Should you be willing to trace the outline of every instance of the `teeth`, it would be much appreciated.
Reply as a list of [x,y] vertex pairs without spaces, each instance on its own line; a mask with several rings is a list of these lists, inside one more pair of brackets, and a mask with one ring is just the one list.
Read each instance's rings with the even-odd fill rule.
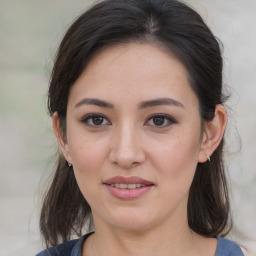
[[124,189],[133,189],[143,187],[145,187],[145,185],[141,184],[124,184],[114,183],[116,184],[111,184],[112,188],[113,187]]
[[128,184],[128,189],[135,189],[136,188],[136,184]]
[[127,189],[128,187],[128,185],[126,184],[119,184],[121,189]]

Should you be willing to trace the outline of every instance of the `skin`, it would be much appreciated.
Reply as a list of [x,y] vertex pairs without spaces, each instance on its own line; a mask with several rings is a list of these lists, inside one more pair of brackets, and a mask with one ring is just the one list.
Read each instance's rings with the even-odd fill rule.
[[[204,238],[192,232],[189,228],[187,221],[187,203],[189,191],[198,162],[207,162],[207,155],[211,155],[218,145],[224,133],[226,122],[226,113],[224,107],[219,104],[216,108],[215,117],[211,123],[205,123],[202,128],[198,99],[189,84],[185,67],[170,53],[154,45],[146,44],[130,43],[125,45],[113,46],[98,53],[90,62],[82,74],[72,87],[70,92],[67,109],[67,124],[66,137],[62,138],[57,112],[53,116],[53,126],[61,148],[66,159],[73,164],[74,172],[79,186],[82,193],[91,207],[96,232],[88,238],[83,248],[83,255],[108,255],[191,255],[203,255],[214,256],[218,240]],[[146,193],[136,199],[126,200],[117,198],[110,193],[104,184],[106,180],[115,176],[121,176],[125,177],[136,176],[147,180],[153,183],[152,188]],[[152,105],[152,100],[164,99],[172,99],[171,103],[163,102]],[[87,99],[95,99],[106,102],[108,106],[99,106],[98,102],[92,101]]]

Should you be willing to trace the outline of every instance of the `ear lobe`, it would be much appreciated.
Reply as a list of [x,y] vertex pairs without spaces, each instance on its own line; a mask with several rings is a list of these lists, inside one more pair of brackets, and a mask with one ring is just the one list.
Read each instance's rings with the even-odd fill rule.
[[52,120],[54,132],[59,144],[61,150],[65,158],[68,162],[71,162],[69,148],[67,141],[63,134],[63,130],[62,132],[60,125],[60,120],[57,112],[53,112],[55,113],[52,116]]
[[215,115],[212,121],[206,123],[204,128],[202,141],[198,158],[198,162],[202,163],[207,161],[207,155],[211,156],[220,143],[223,137],[225,131],[227,120],[227,114],[225,109],[223,105],[219,104],[216,107],[215,111]]

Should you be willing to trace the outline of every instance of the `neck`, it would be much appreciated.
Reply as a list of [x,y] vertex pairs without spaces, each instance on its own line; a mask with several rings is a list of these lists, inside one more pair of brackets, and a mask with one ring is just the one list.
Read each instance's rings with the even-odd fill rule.
[[143,256],[153,256],[157,255],[166,256],[201,255],[214,255],[216,248],[216,244],[210,243],[209,239],[204,238],[195,234],[188,226],[186,220],[183,225],[175,223],[171,225],[161,225],[154,227],[154,230],[150,229],[140,230],[133,230],[119,229],[103,225],[103,223],[95,223],[95,232],[86,243],[84,248],[83,255],[88,256],[92,255],[99,256],[107,256],[105,255],[117,256],[121,255],[128,256],[138,255]]

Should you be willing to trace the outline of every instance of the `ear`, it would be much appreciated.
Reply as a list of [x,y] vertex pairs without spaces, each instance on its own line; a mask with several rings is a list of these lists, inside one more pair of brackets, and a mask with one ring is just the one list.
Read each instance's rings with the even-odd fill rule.
[[211,156],[220,143],[223,137],[225,131],[227,120],[227,114],[225,109],[223,105],[219,104],[217,104],[215,110],[215,115],[212,121],[206,123],[204,128],[203,135],[201,143],[200,150],[198,158],[198,162],[202,163],[208,161],[207,156]]
[[58,141],[60,148],[66,160],[70,163],[72,163],[70,155],[69,147],[67,141],[67,140],[64,135],[62,130],[61,129],[60,124],[60,120],[57,112],[54,112],[53,116],[52,114],[52,119],[54,132]]

